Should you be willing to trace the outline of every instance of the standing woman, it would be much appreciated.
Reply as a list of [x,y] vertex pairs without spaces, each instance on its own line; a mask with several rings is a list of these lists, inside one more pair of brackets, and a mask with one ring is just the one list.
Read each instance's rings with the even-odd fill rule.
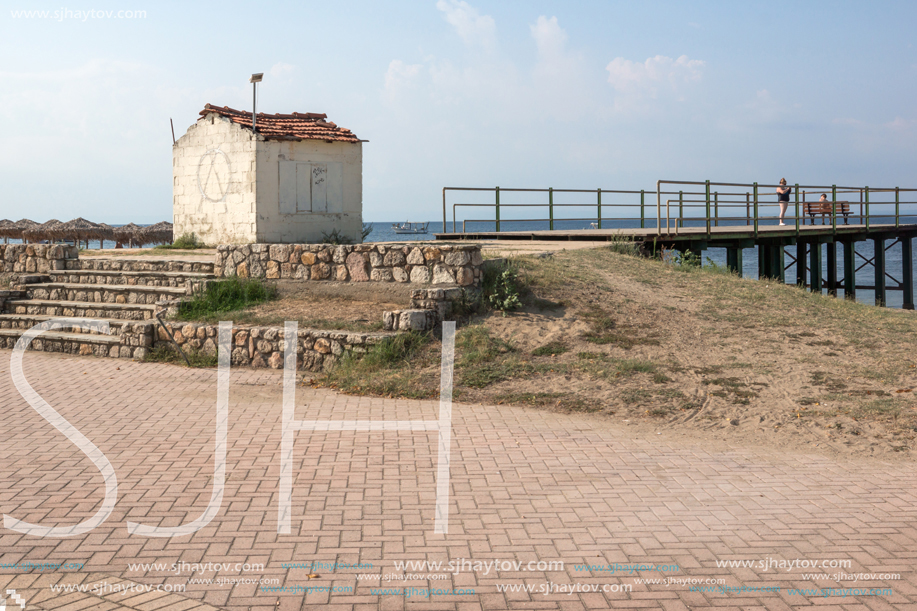
[[787,186],[787,182],[785,178],[781,178],[780,183],[781,186],[776,189],[776,193],[778,194],[778,203],[780,207],[779,225],[784,226],[784,216],[789,204],[789,198],[792,190]]

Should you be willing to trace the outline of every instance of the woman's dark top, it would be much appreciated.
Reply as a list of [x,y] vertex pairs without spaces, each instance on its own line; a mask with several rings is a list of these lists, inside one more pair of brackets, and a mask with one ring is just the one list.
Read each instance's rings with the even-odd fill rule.
[[789,200],[791,192],[791,188],[790,188],[784,193],[778,193],[778,202],[789,202]]

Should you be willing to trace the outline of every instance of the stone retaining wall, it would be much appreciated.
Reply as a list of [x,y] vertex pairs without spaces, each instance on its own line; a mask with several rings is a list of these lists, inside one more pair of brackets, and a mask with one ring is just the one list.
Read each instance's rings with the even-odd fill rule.
[[78,261],[78,248],[68,245],[14,244],[0,245],[0,272],[13,274],[38,273],[65,269],[69,261]]
[[[391,333],[366,333],[339,331],[326,331],[310,329],[298,329],[297,362],[298,370],[319,371],[329,371],[346,351],[364,352],[371,346],[391,337]],[[232,365],[282,369],[284,355],[283,328],[267,327],[237,328],[232,329],[232,352],[231,361]],[[217,342],[218,326],[209,324],[166,322],[176,341],[185,350],[198,351],[213,355],[217,354]],[[161,328],[157,328],[156,345],[171,344],[168,334]]]
[[218,247],[214,272],[217,276],[255,277],[273,279],[293,279],[306,281],[331,280],[342,282],[398,282],[422,284],[468,286],[481,284],[483,261],[479,245],[387,245],[367,243],[356,245],[275,244],[223,245]]

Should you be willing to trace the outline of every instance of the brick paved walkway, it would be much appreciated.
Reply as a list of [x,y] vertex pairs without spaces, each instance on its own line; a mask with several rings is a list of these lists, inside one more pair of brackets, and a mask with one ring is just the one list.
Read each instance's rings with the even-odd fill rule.
[[[889,465],[871,461],[839,462],[819,457],[693,444],[664,436],[642,439],[618,423],[517,408],[455,405],[453,424],[452,504],[448,536],[433,534],[437,440],[434,432],[300,432],[296,433],[292,535],[277,535],[281,392],[279,372],[237,369],[232,375],[226,496],[215,520],[194,535],[170,539],[129,536],[125,521],[170,527],[199,518],[211,497],[216,371],[29,352],[25,369],[35,390],[108,455],[118,477],[118,502],[109,520],[87,535],[47,540],[0,528],[0,564],[35,562],[83,563],[83,569],[39,572],[0,568],[0,585],[27,597],[29,608],[187,610],[215,607],[241,610],[304,609],[434,609],[769,608],[917,609],[917,476],[911,464]],[[43,525],[72,525],[96,513],[103,497],[104,483],[92,463],[30,408],[14,389],[9,374],[10,351],[0,351],[0,512]],[[350,397],[300,387],[297,398],[297,419],[437,419],[437,403]],[[463,570],[442,580],[358,581],[357,573],[393,573],[395,560],[460,561],[521,560],[522,570]],[[103,597],[51,592],[50,584],[107,582],[188,587],[184,593],[107,593]],[[697,592],[684,585],[645,585],[634,580],[665,578],[724,579],[729,588],[777,588],[781,591]],[[768,560],[851,561],[844,569],[765,569],[756,563]],[[425,597],[371,593],[379,588],[467,588],[475,594]],[[899,573],[902,578],[865,581],[804,580],[803,573]],[[679,565],[672,573],[577,570],[576,566],[617,564]],[[891,588],[891,594],[825,597],[789,589]],[[273,579],[288,592],[266,591],[256,583],[226,583],[231,579]],[[229,569],[192,574],[193,566],[170,566],[181,563],[230,563]],[[529,561],[564,561],[564,569],[524,571]],[[372,565],[372,569],[308,568],[310,562]],[[755,560],[751,568],[717,568],[716,560]],[[533,586],[536,592],[498,592],[506,584]],[[563,592],[568,587],[598,587],[598,592]],[[236,563],[263,564],[265,569],[246,571]],[[163,563],[163,568],[130,567],[135,563]],[[215,579],[211,584],[189,583],[191,578]],[[540,589],[550,581],[556,590],[546,595]],[[331,586],[339,591],[294,591]],[[446,574],[445,570],[407,572]]]

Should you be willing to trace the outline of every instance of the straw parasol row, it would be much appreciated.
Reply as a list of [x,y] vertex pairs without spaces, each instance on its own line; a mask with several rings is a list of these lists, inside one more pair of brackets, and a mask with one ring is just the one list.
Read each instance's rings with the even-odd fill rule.
[[104,240],[113,240],[120,244],[127,243],[132,247],[155,243],[171,243],[173,239],[173,227],[171,223],[164,222],[148,227],[141,227],[132,223],[121,227],[114,228],[104,223],[100,224],[79,217],[65,223],[53,219],[41,224],[25,219],[15,222],[0,219],[0,235],[7,244],[9,239],[19,239],[25,242],[50,241],[71,241],[78,243],[85,241],[88,249],[89,240],[99,240],[100,249]]

